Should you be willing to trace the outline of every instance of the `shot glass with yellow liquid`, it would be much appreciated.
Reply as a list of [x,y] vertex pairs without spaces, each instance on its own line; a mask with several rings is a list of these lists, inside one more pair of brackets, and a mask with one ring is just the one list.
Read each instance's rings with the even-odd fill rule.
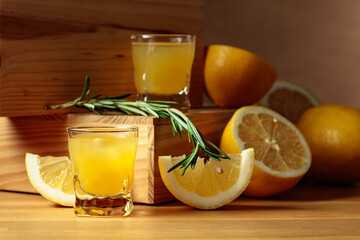
[[133,205],[131,193],[134,179],[134,165],[136,156],[138,141],[138,128],[129,126],[103,127],[71,127],[67,129],[68,133],[68,144],[70,156],[74,167],[74,189],[76,198],[74,209],[76,215],[81,216],[128,216],[133,210]]
[[178,103],[174,107],[184,112],[188,111],[190,107],[190,102],[188,94],[190,89],[191,71],[195,53],[195,35],[158,34],[131,34],[132,46],[132,54],[134,66],[134,77],[136,88],[138,92],[137,99],[145,101],[153,100],[174,101]]

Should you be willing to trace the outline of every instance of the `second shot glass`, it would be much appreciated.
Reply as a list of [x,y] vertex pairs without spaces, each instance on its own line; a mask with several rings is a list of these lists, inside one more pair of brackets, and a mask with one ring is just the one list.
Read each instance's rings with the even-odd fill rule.
[[146,101],[153,100],[174,101],[179,104],[172,106],[184,112],[188,111],[190,107],[189,93],[190,87],[192,66],[195,53],[195,35],[160,34],[131,34],[132,48],[132,54],[135,72],[134,73],[134,79],[138,95],[138,100],[142,100]]

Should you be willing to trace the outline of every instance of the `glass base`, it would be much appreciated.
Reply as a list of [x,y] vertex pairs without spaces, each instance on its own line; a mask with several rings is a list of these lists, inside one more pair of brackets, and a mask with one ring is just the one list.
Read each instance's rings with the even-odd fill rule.
[[105,217],[127,216],[131,214],[133,210],[133,205],[131,192],[125,193],[127,194],[120,193],[116,195],[97,195],[86,193],[82,188],[79,179],[75,174],[74,179],[74,184],[75,200],[74,211],[77,216]]
[[131,214],[133,210],[133,203],[131,197],[131,193],[125,195],[120,194],[120,195],[102,198],[80,199],[77,196],[76,199],[74,209],[76,216],[89,216],[104,217],[127,216]]
[[137,96],[137,100],[146,101],[156,100],[163,101],[170,101],[177,102],[177,104],[168,104],[170,107],[175,108],[179,110],[184,113],[186,113],[189,111],[190,107],[190,101],[187,94],[176,94],[168,95],[154,94],[148,93],[142,94],[138,93]]

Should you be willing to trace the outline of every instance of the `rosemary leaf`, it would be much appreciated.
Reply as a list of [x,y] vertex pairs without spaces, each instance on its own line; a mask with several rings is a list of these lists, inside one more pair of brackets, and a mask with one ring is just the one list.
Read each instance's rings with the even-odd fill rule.
[[89,94],[90,90],[90,80],[89,76],[86,76],[85,85],[84,89],[81,95],[76,99],[74,101],[75,104],[80,101]]
[[129,113],[130,114],[140,115],[144,116],[148,116],[145,112],[137,108],[130,106],[128,106],[124,104],[117,104],[117,107],[123,109],[124,111]]
[[95,105],[88,103],[84,103],[83,105],[87,108],[93,110],[95,110]]
[[100,100],[99,98],[98,102],[103,105],[112,105],[115,103],[113,101],[105,100]]
[[154,111],[154,110],[149,107],[149,106],[146,105],[144,106],[149,113],[157,118],[159,118],[159,114]]
[[179,125],[180,125],[184,128],[188,130],[188,126],[184,120],[179,117],[179,116],[174,113],[173,109],[169,108],[171,109],[167,109],[168,114],[169,112],[170,117],[174,118],[178,124]]

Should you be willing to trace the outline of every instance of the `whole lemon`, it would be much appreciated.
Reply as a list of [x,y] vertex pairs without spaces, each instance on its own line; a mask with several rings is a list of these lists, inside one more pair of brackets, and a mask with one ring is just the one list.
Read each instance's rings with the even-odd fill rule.
[[323,105],[315,107],[309,109],[302,114],[298,120],[296,125],[307,141],[312,153],[312,164],[309,171],[309,177],[319,181],[331,183],[352,183],[360,180],[360,110],[348,106],[333,104]]
[[217,106],[222,107],[236,107],[255,103],[263,97],[271,87],[276,79],[277,73],[274,67],[258,56],[248,51],[242,49],[224,45],[210,45],[207,52],[205,63],[204,77],[207,93]]

